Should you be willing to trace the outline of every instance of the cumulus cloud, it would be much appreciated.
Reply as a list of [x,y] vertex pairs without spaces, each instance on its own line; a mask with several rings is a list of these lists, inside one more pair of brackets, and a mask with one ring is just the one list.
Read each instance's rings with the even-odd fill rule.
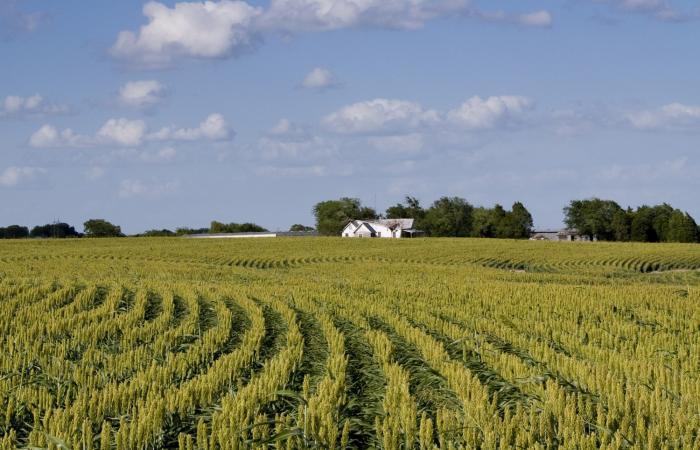
[[115,145],[125,147],[137,147],[148,141],[216,141],[228,139],[232,134],[223,116],[215,113],[210,115],[196,128],[163,127],[158,131],[149,134],[147,124],[142,120],[132,120],[121,118],[107,120],[93,136],[89,136],[78,134],[71,129],[58,130],[55,126],[48,124],[44,125],[29,138],[29,145],[36,148],[44,148],[59,147],[70,148],[104,146]]
[[48,114],[58,114],[67,112],[68,108],[64,106],[47,103],[43,97],[39,93],[26,97],[14,95],[7,96],[0,105],[0,117],[15,116],[47,115]]
[[118,119],[110,119],[103,125],[97,133],[97,140],[102,143],[109,144],[116,144],[129,147],[138,146],[142,143],[146,130],[146,125],[144,121],[140,120],[130,120],[122,118]]
[[167,90],[166,86],[155,80],[142,80],[138,81],[130,81],[120,88],[119,95],[119,103],[124,106],[137,109],[145,109],[150,108],[161,102],[167,95]]
[[221,114],[215,113],[210,115],[196,128],[176,128],[171,126],[162,128],[148,137],[150,140],[161,141],[187,141],[208,140],[215,141],[228,139],[231,133],[225,120]]
[[5,187],[15,187],[21,183],[33,180],[40,175],[46,173],[46,170],[42,168],[30,167],[17,167],[13,166],[5,169],[4,171],[0,172],[0,186]]
[[700,106],[685,105],[680,103],[671,103],[655,110],[646,110],[629,113],[625,116],[628,124],[637,129],[646,130],[681,130],[700,129]]
[[157,198],[177,192],[179,187],[179,183],[173,181],[164,183],[148,183],[140,180],[128,179],[124,179],[120,184],[118,192],[118,196],[123,199],[138,198],[136,197],[151,199]]
[[412,30],[423,27],[426,22],[444,16],[469,12],[469,0],[272,0],[269,8],[261,18],[262,27],[276,31],[295,32],[324,31],[355,27],[380,27]]
[[421,105],[407,101],[378,98],[373,100],[352,104],[323,118],[322,122],[325,127],[331,131],[343,134],[374,134],[397,133],[437,123],[440,119],[439,114],[433,110],[426,110]]
[[339,86],[340,84],[332,72],[325,68],[317,67],[307,74],[301,84],[303,88],[315,90],[323,90]]
[[409,30],[421,29],[428,22],[439,18],[460,16],[504,22],[533,27],[551,26],[552,18],[548,10],[522,14],[483,13],[471,6],[470,0],[271,0],[267,8],[256,7],[242,0],[203,1],[179,2],[171,7],[156,1],[147,2],[142,9],[148,21],[138,31],[122,30],[111,49],[111,54],[117,59],[146,68],[158,68],[170,65],[178,59],[213,59],[237,55],[250,49],[266,35],[308,32],[319,32],[352,28],[383,28]]
[[59,131],[54,125],[45,124],[31,136],[29,140],[29,145],[36,148],[65,147],[82,147],[91,145],[91,140],[89,137],[77,134],[70,128]]
[[[498,96],[485,99],[476,96],[464,102],[461,106],[446,113],[425,109],[420,105],[411,101],[379,99],[352,104],[324,117],[321,123],[330,131],[341,134],[376,135],[406,135],[402,139],[411,139],[415,147],[417,140],[415,132],[422,129],[430,129],[450,127],[462,130],[485,130],[516,125],[532,107],[532,103],[528,98],[520,96]],[[392,144],[386,140],[374,140],[373,145]]]
[[222,1],[188,2],[177,3],[171,8],[159,2],[151,1],[143,5],[143,13],[148,19],[148,23],[140,28],[139,32],[121,31],[111,50],[112,56],[148,67],[160,67],[168,65],[176,58],[220,58],[232,55],[251,47],[257,39],[253,25],[254,21],[263,11],[243,1],[220,0]]
[[466,101],[458,108],[448,112],[447,117],[449,121],[464,128],[474,130],[487,129],[491,129],[502,125],[506,125],[517,119],[521,118],[524,113],[532,107],[532,102],[525,97],[519,96],[496,96],[485,99],[475,96]]

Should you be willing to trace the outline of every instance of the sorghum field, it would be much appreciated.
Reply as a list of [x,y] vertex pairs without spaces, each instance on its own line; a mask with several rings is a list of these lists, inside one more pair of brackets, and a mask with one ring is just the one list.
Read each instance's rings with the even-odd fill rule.
[[353,448],[408,449],[581,448],[700,449],[700,246],[684,245],[525,242],[469,239],[361,240],[302,238],[240,240],[132,239],[0,242],[0,448],[103,449],[179,448],[184,449],[330,449]]

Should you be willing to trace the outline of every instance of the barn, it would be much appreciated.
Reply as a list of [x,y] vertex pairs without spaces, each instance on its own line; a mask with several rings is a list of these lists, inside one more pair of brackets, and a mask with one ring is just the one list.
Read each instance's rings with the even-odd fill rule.
[[352,220],[347,223],[342,232],[342,237],[361,238],[400,238],[415,237],[423,233],[413,228],[414,219],[373,219],[371,220]]

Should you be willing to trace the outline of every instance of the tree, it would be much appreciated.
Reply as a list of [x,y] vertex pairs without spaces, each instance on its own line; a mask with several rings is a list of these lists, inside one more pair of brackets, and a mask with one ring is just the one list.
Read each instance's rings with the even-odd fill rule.
[[336,236],[341,234],[342,230],[349,220],[358,219],[376,219],[377,215],[375,210],[371,208],[363,206],[359,199],[345,197],[338,200],[331,200],[319,202],[314,206],[313,210],[316,220],[316,228],[320,234],[330,236]]
[[210,229],[211,228],[199,228],[195,229],[186,227],[180,227],[176,229],[176,235],[180,236],[187,235],[200,234],[204,234],[209,233]]
[[532,216],[525,206],[520,202],[515,202],[512,207],[511,211],[506,213],[503,219],[503,223],[501,226],[501,232],[499,237],[513,239],[525,239],[529,238],[534,224]]
[[300,224],[295,224],[290,227],[289,231],[292,232],[311,232],[316,230],[312,227],[307,226]]
[[568,227],[577,229],[583,235],[587,236],[591,239],[596,238],[600,240],[614,240],[615,234],[613,227],[612,228],[613,219],[622,209],[616,202],[609,200],[603,200],[596,198],[585,200],[574,200],[570,202],[570,205],[564,208],[565,218],[565,222]]
[[614,236],[614,240],[619,241],[626,242],[631,240],[631,228],[635,212],[630,207],[626,210],[621,210],[615,213],[611,224]]
[[423,229],[423,222],[426,212],[424,208],[420,205],[420,201],[416,197],[406,196],[405,199],[405,204],[399,203],[386,209],[386,217],[389,219],[401,219],[403,218],[414,219],[413,228],[421,230]]
[[80,234],[76,231],[74,227],[66,223],[61,223],[56,223],[33,227],[30,233],[30,237],[35,238],[63,238],[80,237]]
[[152,230],[148,230],[138,236],[147,237],[171,237],[176,235],[176,233],[172,231],[167,229],[163,229],[159,230],[158,229],[154,229]]
[[29,231],[27,227],[16,225],[11,225],[5,228],[0,228],[0,239],[14,239],[27,238],[29,235]]
[[231,223],[227,224],[216,221],[212,221],[208,232],[213,234],[220,233],[237,233],[260,232],[264,232],[268,231],[268,230],[256,224],[252,223]]
[[472,213],[472,226],[471,235],[472,237],[487,238],[492,238],[496,236],[496,232],[497,224],[494,218],[495,215],[492,210],[484,207],[476,207]]
[[470,235],[472,228],[472,222],[473,206],[464,199],[457,197],[443,197],[433,203],[426,213],[423,226],[427,235],[441,237],[465,237]]
[[659,242],[659,237],[654,226],[654,209],[651,207],[645,205],[645,206],[638,207],[633,216],[631,224],[631,240],[638,242]]
[[667,233],[666,240],[669,242],[674,242],[687,243],[698,242],[699,237],[698,230],[698,226],[694,219],[690,215],[679,210],[674,210],[669,219],[667,226]]
[[103,219],[90,219],[84,223],[85,236],[98,238],[107,237],[122,237],[123,235],[120,227],[109,222]]

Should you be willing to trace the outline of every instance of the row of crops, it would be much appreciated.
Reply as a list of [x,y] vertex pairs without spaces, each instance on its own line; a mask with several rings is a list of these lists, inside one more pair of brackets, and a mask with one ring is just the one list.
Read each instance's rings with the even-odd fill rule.
[[700,448],[700,250],[694,246],[519,242],[473,240],[355,241],[305,238],[249,241],[198,241],[179,239],[11,242],[0,244],[0,448],[99,449],[321,449],[670,448]]

